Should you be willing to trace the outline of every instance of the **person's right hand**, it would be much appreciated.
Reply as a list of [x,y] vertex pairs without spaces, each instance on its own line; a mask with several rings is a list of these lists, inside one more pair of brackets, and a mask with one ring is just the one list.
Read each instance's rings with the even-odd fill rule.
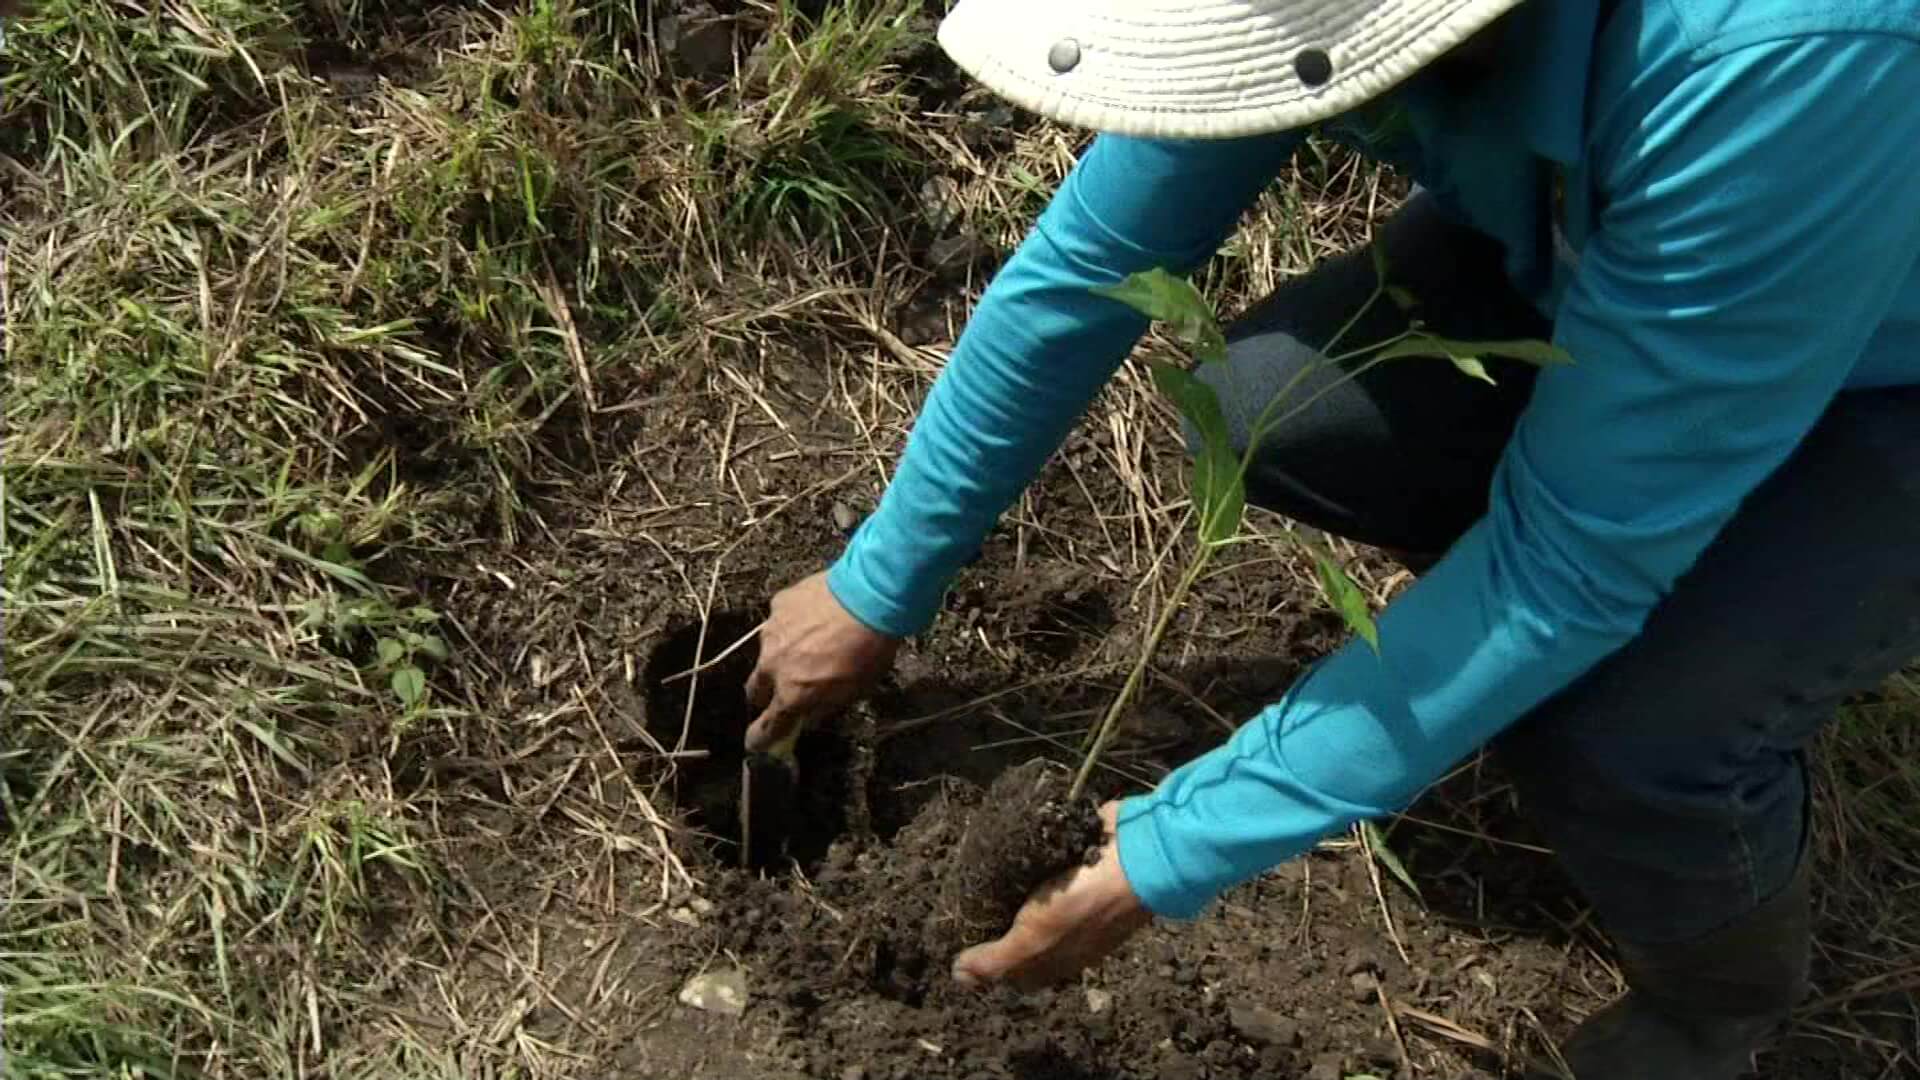
[[746,686],[748,701],[762,711],[746,733],[746,747],[752,751],[764,750],[792,736],[805,723],[841,708],[868,692],[891,666],[901,641],[872,630],[846,610],[828,588],[825,573],[817,573],[781,591],[771,601],[771,615],[760,631],[759,661]]

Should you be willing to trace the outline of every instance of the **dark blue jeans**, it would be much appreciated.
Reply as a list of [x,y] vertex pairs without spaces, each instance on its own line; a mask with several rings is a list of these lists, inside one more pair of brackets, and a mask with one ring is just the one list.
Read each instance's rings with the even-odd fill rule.
[[[1691,940],[1735,920],[1784,887],[1798,866],[1807,826],[1806,746],[1843,697],[1878,685],[1920,652],[1920,387],[1843,394],[1787,464],[1758,490],[1630,643],[1496,740],[1495,752],[1564,865],[1614,935],[1643,945]],[[1493,469],[1531,392],[1532,372],[1522,366],[1493,366],[1497,388],[1463,377],[1445,363],[1390,362],[1336,388],[1261,447],[1247,481],[1251,500],[1314,527],[1418,556],[1440,554],[1485,511]],[[1506,283],[1494,241],[1444,219],[1426,197],[1418,196],[1382,231],[1393,280],[1419,299],[1418,313],[1436,332],[1462,338],[1546,337],[1552,327]],[[1229,329],[1229,359],[1206,369],[1238,431],[1333,336],[1374,287],[1370,258],[1356,254],[1332,260],[1287,284]],[[1400,332],[1408,316],[1383,302],[1346,337],[1341,351]]]

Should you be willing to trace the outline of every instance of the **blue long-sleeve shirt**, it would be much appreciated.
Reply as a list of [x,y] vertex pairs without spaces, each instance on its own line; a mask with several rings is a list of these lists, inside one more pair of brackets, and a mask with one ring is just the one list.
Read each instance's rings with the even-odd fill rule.
[[[1756,485],[1782,463],[1841,389],[1920,383],[1920,4],[1899,0],[1621,0],[1603,25],[1600,0],[1530,0],[1513,13],[1500,69],[1463,94],[1419,78],[1323,130],[1406,168],[1459,216],[1506,244],[1509,276],[1543,308],[1576,365],[1543,372],[1494,478],[1490,512],[1380,617],[1380,653],[1352,644],[1325,660],[1227,742],[1123,805],[1117,842],[1126,876],[1149,909],[1189,917],[1220,891],[1300,852],[1352,821],[1396,810],[1451,765],[1629,640]],[[927,401],[884,499],[830,571],[829,586],[853,615],[889,635],[915,634],[929,622],[951,577],[1057,446],[1145,329],[1139,316],[1087,290],[1148,267],[1192,268],[1211,254],[1297,146],[1299,133],[1207,143],[1098,137],[1026,240],[988,289]]]

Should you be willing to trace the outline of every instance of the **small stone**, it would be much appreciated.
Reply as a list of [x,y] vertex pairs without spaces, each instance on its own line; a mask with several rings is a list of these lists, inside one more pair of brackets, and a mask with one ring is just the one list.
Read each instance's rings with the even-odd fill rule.
[[752,49],[742,67],[743,82],[748,86],[758,88],[765,88],[772,73],[773,63],[773,34],[763,38]]
[[853,1064],[843,1069],[840,1074],[840,1080],[866,1080],[867,1072],[865,1065]]
[[694,913],[704,916],[710,914],[715,910],[716,906],[712,901],[705,898],[696,896],[689,900],[688,905]]
[[1086,1007],[1089,1013],[1097,1015],[1105,1012],[1112,1006],[1113,996],[1111,992],[1095,988],[1088,988],[1085,992]]
[[924,183],[919,192],[920,209],[929,227],[936,232],[943,232],[963,218],[965,209],[960,186],[953,179],[942,176],[934,176]]
[[854,509],[843,502],[835,501],[831,506],[831,514],[836,527],[843,533],[851,533],[859,523],[860,517]]
[[1305,1076],[1305,1080],[1343,1080],[1343,1071],[1340,1059],[1336,1057],[1323,1057],[1315,1061]]
[[1160,1080],[1203,1080],[1203,1066],[1201,1062],[1190,1057],[1184,1056],[1160,1063],[1158,1073]]
[[745,973],[736,967],[709,971],[695,976],[684,985],[677,998],[680,1002],[701,1010],[732,1016],[741,1016],[745,1011],[748,1000]]
[[711,24],[697,28],[684,36],[676,53],[689,72],[705,76],[719,75],[728,71],[732,63],[733,35],[725,26]]
[[1371,1065],[1378,1067],[1390,1067],[1399,1061],[1398,1046],[1388,1037],[1375,1035],[1364,1039],[1359,1045],[1359,1053]]
[[669,920],[691,928],[698,928],[701,924],[699,917],[690,907],[682,906],[671,909],[668,914]]
[[904,343],[910,346],[920,346],[948,340],[950,336],[946,311],[940,303],[923,301],[909,304],[899,318],[895,331]]
[[965,271],[975,263],[995,254],[996,249],[976,234],[964,229],[954,234],[935,240],[927,249],[927,262],[934,271],[941,274],[956,275]]
[[1379,984],[1377,977],[1370,972],[1355,972],[1350,978],[1350,983],[1354,1000],[1359,1003],[1367,1003],[1376,1000],[1377,995],[1376,991]]
[[1295,1021],[1272,1010],[1258,1005],[1235,1004],[1229,1007],[1229,1020],[1234,1031],[1247,1041],[1256,1045],[1292,1046],[1299,1040],[1298,1026]]

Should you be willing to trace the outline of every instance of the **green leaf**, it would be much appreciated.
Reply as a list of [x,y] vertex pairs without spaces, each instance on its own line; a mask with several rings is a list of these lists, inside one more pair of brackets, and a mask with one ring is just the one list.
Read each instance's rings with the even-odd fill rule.
[[421,635],[419,646],[420,650],[436,661],[444,662],[449,659],[450,651],[444,639],[437,635]]
[[390,637],[381,637],[376,644],[376,648],[380,663],[384,666],[391,667],[400,662],[405,652],[404,647],[400,641]]
[[392,674],[390,682],[392,691],[403,704],[410,707],[422,700],[426,691],[425,675],[420,669],[411,665],[397,668]]
[[1168,397],[1199,433],[1202,443],[1195,453],[1192,496],[1199,519],[1199,534],[1204,543],[1217,544],[1230,539],[1238,532],[1245,505],[1245,494],[1239,459],[1232,446],[1227,424],[1216,391],[1186,369],[1163,362],[1155,362],[1150,369],[1157,388]]
[[334,511],[314,511],[300,515],[299,522],[303,530],[308,536],[316,539],[329,540],[338,539],[342,534],[343,528],[341,515]]
[[1320,551],[1314,552],[1319,579],[1332,606],[1351,629],[1379,653],[1379,637],[1366,596],[1332,557]]
[[1189,280],[1160,268],[1133,273],[1115,285],[1093,287],[1091,291],[1097,295],[1122,302],[1150,318],[1166,323],[1181,342],[1193,350],[1197,361],[1204,363],[1224,358],[1226,349],[1224,337],[1205,298]]
[[1457,369],[1470,377],[1481,380],[1491,385],[1495,385],[1495,380],[1486,369],[1483,363],[1478,357],[1463,355],[1453,355],[1449,358]]
[[1418,333],[1391,344],[1372,355],[1377,359],[1419,356],[1443,357],[1468,356],[1477,357],[1494,356],[1538,365],[1571,364],[1574,360],[1565,350],[1549,342],[1535,339],[1479,341],[1456,340],[1425,333]]
[[1209,544],[1220,544],[1231,540],[1238,534],[1245,508],[1245,491],[1240,469],[1240,460],[1230,447],[1207,443],[1196,458],[1195,469],[1194,497],[1200,513],[1199,533],[1202,541]]
[[1388,845],[1383,831],[1373,821],[1362,821],[1361,826],[1369,851],[1392,876],[1424,903],[1420,890],[1404,864]]

